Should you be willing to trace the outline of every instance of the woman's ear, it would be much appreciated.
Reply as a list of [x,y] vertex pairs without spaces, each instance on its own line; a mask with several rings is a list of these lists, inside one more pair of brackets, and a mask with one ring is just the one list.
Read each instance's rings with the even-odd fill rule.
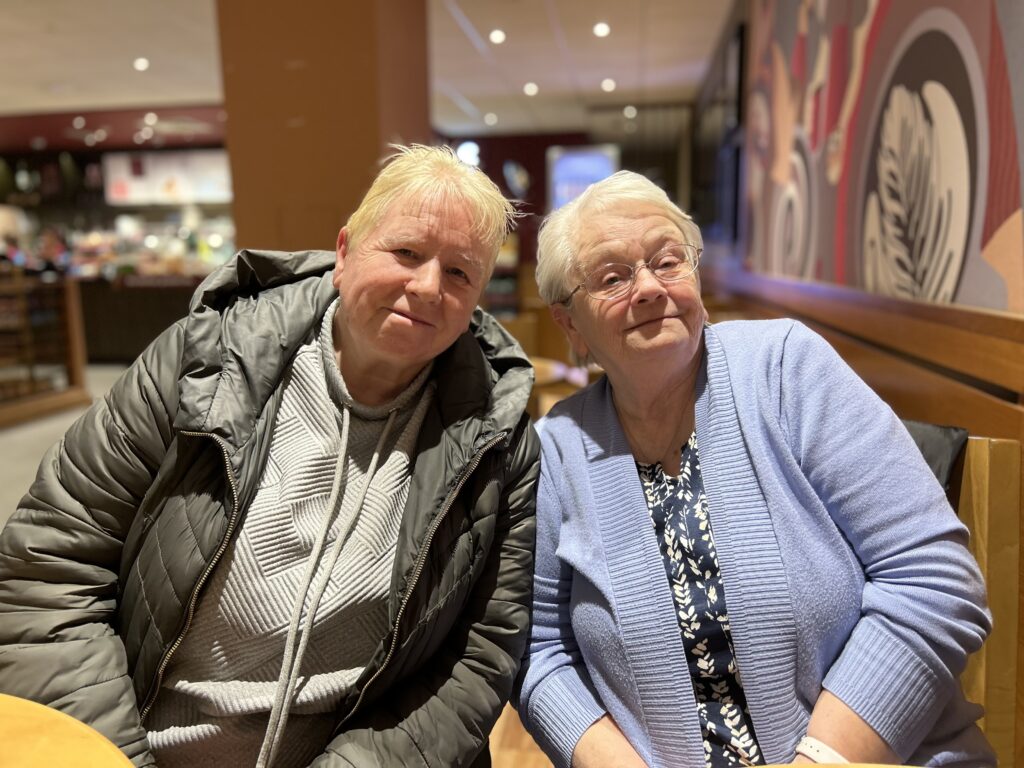
[[552,304],[549,308],[553,318],[565,333],[577,362],[589,360],[589,350],[583,336],[576,327],[569,309],[563,304]]
[[336,289],[340,289],[340,281],[345,259],[348,254],[349,246],[349,233],[346,225],[339,232],[336,243],[336,260],[332,280],[333,284]]

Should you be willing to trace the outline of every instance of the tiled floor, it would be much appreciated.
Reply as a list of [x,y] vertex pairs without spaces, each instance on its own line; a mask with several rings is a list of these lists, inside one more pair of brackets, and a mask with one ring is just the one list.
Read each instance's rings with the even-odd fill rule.
[[[42,458],[47,449],[59,440],[67,429],[86,409],[78,408],[51,415],[25,424],[0,430],[0,528],[4,525],[15,510],[18,502],[29,488]],[[124,366],[106,365],[89,365],[86,372],[87,387],[94,398],[99,397],[106,393],[123,370]]]

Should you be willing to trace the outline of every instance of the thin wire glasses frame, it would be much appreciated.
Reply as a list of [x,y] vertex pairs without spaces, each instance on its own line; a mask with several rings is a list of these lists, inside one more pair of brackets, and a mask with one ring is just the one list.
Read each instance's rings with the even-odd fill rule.
[[598,266],[587,274],[584,278],[566,297],[558,303],[567,306],[578,291],[583,289],[595,300],[604,301],[616,299],[629,293],[633,288],[637,274],[640,269],[646,268],[662,283],[678,282],[689,277],[696,271],[703,249],[690,244],[675,244],[662,249],[639,265],[620,263],[609,263]]

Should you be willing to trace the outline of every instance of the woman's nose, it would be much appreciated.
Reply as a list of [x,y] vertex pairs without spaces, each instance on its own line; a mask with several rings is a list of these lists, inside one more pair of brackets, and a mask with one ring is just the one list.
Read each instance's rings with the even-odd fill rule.
[[433,302],[439,301],[441,296],[441,281],[442,277],[440,265],[436,259],[427,259],[413,269],[412,277],[407,284],[408,291],[424,301]]
[[634,281],[632,289],[632,296],[633,300],[649,300],[665,293],[665,288],[662,282],[656,277],[654,272],[646,263],[642,263],[635,269],[634,276]]

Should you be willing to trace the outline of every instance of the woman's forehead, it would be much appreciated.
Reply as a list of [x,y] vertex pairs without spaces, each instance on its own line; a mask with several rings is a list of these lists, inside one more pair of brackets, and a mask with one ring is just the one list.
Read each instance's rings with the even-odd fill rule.
[[682,239],[682,233],[678,226],[662,209],[648,204],[644,207],[614,207],[601,212],[586,213],[580,220],[578,251],[580,256],[594,252],[617,251],[638,245],[644,248],[655,247],[669,240]]

